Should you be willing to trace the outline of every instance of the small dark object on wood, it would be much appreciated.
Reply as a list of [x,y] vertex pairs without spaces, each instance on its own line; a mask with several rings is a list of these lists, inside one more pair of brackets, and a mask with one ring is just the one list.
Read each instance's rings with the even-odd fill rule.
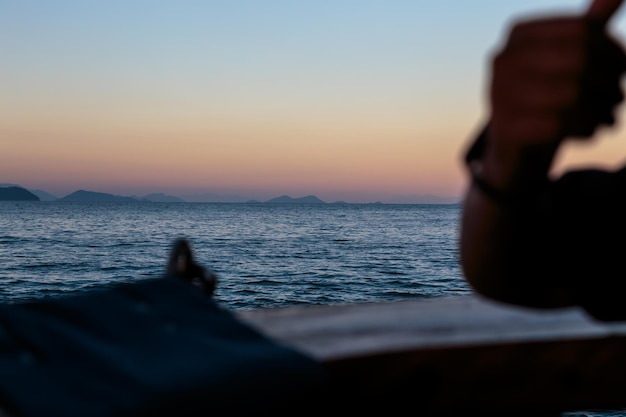
[[201,288],[204,294],[211,296],[215,291],[217,280],[216,274],[212,271],[194,262],[191,248],[187,240],[183,238],[179,238],[174,244],[171,251],[166,271],[168,276],[174,276]]

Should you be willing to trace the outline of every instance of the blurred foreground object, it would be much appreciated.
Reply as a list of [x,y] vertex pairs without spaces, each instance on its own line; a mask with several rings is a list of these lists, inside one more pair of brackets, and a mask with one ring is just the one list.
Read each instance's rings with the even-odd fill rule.
[[[166,276],[60,298],[0,306],[0,409],[11,415],[27,417],[46,416],[134,416],[257,415],[280,415],[291,413],[293,404],[316,393],[323,377],[320,365],[306,355],[270,340],[207,297],[214,289],[215,275],[194,263],[188,243],[181,240],[174,245]],[[200,279],[201,292],[192,284]]]

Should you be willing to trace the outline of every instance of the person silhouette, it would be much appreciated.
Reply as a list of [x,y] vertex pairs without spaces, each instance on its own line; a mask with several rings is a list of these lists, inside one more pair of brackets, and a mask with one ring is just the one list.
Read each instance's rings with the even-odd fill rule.
[[492,58],[489,90],[490,106],[487,120],[466,151],[465,159],[471,179],[463,200],[459,247],[462,270],[467,281],[479,294],[503,302],[539,308],[554,308],[577,305],[582,307],[594,317],[603,320],[626,320],[626,304],[622,299],[626,291],[626,263],[622,260],[626,254],[626,166],[613,170],[591,168],[571,170],[556,178],[550,172],[554,159],[562,144],[569,140],[593,141],[598,130],[616,125],[616,110],[624,98],[620,82],[626,68],[626,55],[622,46],[610,33],[609,22],[622,4],[622,0],[593,0],[582,14],[538,16],[513,22],[503,46]]

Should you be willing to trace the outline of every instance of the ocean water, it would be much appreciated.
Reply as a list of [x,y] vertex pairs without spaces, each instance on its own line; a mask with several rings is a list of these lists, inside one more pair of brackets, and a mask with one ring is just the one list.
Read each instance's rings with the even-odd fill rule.
[[0,302],[13,302],[50,297],[156,276],[163,274],[172,244],[179,236],[188,239],[197,262],[215,272],[219,278],[214,299],[230,309],[247,309],[312,304],[327,304],[423,298],[468,294],[470,290],[462,278],[459,266],[457,242],[459,205],[402,205],[358,204],[336,205],[209,203],[112,203],[0,202]]

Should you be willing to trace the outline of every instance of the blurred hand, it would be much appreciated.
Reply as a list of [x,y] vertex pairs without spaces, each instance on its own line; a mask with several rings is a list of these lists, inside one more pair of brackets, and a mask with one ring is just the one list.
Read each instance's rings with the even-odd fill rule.
[[621,0],[597,0],[592,2],[585,15],[545,18],[519,22],[513,26],[504,47],[493,59],[492,80],[490,95],[492,108],[491,121],[491,136],[498,146],[513,147],[512,151],[519,151],[527,146],[556,145],[567,137],[589,138],[600,125],[611,125],[615,122],[614,114],[615,108],[623,99],[620,78],[626,69],[626,56],[623,49],[607,32],[606,27],[609,20],[621,4]]

